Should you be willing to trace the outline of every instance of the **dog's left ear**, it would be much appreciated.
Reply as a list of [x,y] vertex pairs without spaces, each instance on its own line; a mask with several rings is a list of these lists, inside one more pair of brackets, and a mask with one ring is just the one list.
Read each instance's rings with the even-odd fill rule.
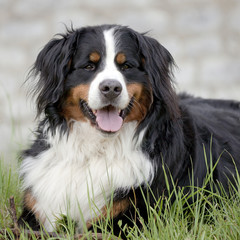
[[179,110],[176,92],[173,87],[172,76],[173,78],[172,69],[175,63],[173,58],[167,49],[162,46],[158,41],[150,37],[144,36],[146,35],[137,34],[138,42],[140,50],[144,60],[144,69],[146,72],[152,85],[153,91],[153,103],[161,103],[172,119],[178,119],[180,114]]

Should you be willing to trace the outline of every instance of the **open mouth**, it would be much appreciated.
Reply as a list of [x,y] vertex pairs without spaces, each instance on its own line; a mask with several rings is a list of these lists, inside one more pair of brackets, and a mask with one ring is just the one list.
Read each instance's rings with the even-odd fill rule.
[[115,107],[111,105],[109,105],[101,109],[96,110],[92,110],[88,105],[86,101],[82,100],[80,100],[80,107],[85,116],[90,120],[92,124],[93,124],[100,130],[104,132],[111,133],[117,132],[121,129],[124,120],[131,110],[131,109],[133,105],[133,97],[125,109],[118,109]]

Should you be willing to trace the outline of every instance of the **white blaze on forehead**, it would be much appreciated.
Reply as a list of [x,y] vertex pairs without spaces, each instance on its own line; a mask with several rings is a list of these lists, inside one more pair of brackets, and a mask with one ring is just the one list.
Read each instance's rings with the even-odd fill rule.
[[115,68],[115,67],[114,61],[116,53],[115,46],[114,33],[114,29],[111,29],[107,31],[104,31],[105,44],[106,48],[106,66],[110,67],[112,65],[114,65],[114,66],[111,67]]
[[115,63],[115,57],[117,53],[116,48],[116,42],[114,36],[114,28],[110,28],[112,29],[106,30],[103,32],[105,43],[106,55],[104,61],[104,67],[102,71],[98,73],[94,79],[93,80],[90,86],[88,100],[89,107],[93,109],[100,109],[104,107],[105,106],[101,100],[102,98],[101,94],[99,90],[99,84],[103,81],[107,79],[110,79],[115,80],[120,82],[122,86],[122,91],[118,98],[117,108],[122,109],[126,108],[129,102],[129,98],[124,78],[122,74],[118,69]]

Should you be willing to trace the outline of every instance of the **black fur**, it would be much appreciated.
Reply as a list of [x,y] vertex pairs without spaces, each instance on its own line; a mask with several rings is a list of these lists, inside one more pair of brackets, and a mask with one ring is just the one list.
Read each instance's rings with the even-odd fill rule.
[[[167,196],[164,168],[170,180],[170,174],[175,185],[181,187],[189,186],[192,178],[197,186],[202,186],[207,170],[204,154],[204,148],[208,157],[207,162],[208,166],[212,157],[212,165],[217,164],[213,174],[213,180],[222,184],[227,192],[229,188],[229,180],[235,186],[236,170],[240,170],[240,103],[235,101],[217,100],[195,98],[185,94],[177,95],[174,90],[172,80],[172,68],[175,62],[169,52],[155,40],[128,28],[115,25],[117,29],[115,34],[120,38],[119,45],[129,43],[129,51],[133,51],[133,60],[136,65],[135,73],[140,75],[137,79],[144,84],[150,86],[153,97],[151,106],[145,117],[138,126],[136,136],[140,133],[142,129],[147,128],[141,147],[143,152],[151,159],[157,167],[155,177],[150,187],[157,200],[164,192]],[[72,86],[68,86],[65,80],[71,77],[73,68],[77,63],[72,61],[79,53],[79,48],[85,49],[88,44],[98,43],[95,36],[102,34],[102,30],[113,27],[106,25],[98,27],[85,28],[70,31],[59,39],[55,39],[49,42],[40,53],[35,63],[33,72],[39,77],[36,87],[38,115],[45,113],[43,122],[49,121],[52,130],[60,126],[65,133],[69,127],[61,113],[65,95]],[[46,137],[42,135],[40,125],[37,139],[29,150],[25,151],[24,156],[36,156],[49,147],[44,142]],[[128,196],[134,201],[136,194],[137,205],[143,217],[147,219],[146,207],[140,187],[130,192]],[[129,208],[125,214],[117,217],[115,223],[115,232],[119,231],[117,221],[121,219],[130,224],[128,217],[133,217],[134,208]],[[115,195],[116,200],[127,197],[119,188]],[[150,197],[150,204],[155,204],[154,198]],[[78,45],[82,39],[84,48]],[[83,36],[88,31],[88,38]],[[28,218],[24,218],[27,222],[31,225]],[[79,83],[72,81],[75,86]],[[140,63],[143,58],[145,63]],[[86,76],[86,81],[91,77]],[[104,49],[98,50],[104,52]]]

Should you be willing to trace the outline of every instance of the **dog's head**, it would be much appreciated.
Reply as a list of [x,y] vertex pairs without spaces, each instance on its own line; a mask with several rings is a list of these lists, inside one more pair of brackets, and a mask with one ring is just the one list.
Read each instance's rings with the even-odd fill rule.
[[35,90],[37,96],[38,113],[45,113],[50,122],[54,125],[59,124],[59,119],[62,119],[69,124],[72,120],[89,122],[94,127],[104,132],[111,133],[118,132],[125,123],[132,121],[136,121],[140,124],[145,118],[148,113],[156,108],[160,108],[162,113],[166,113],[173,119],[177,117],[178,111],[175,92],[173,91],[171,79],[171,68],[173,64],[173,59],[169,52],[155,40],[128,28],[116,25],[105,25],[101,26],[81,28],[76,30],[69,31],[58,39],[51,40],[43,49],[38,56],[34,66],[34,73],[39,76]]

